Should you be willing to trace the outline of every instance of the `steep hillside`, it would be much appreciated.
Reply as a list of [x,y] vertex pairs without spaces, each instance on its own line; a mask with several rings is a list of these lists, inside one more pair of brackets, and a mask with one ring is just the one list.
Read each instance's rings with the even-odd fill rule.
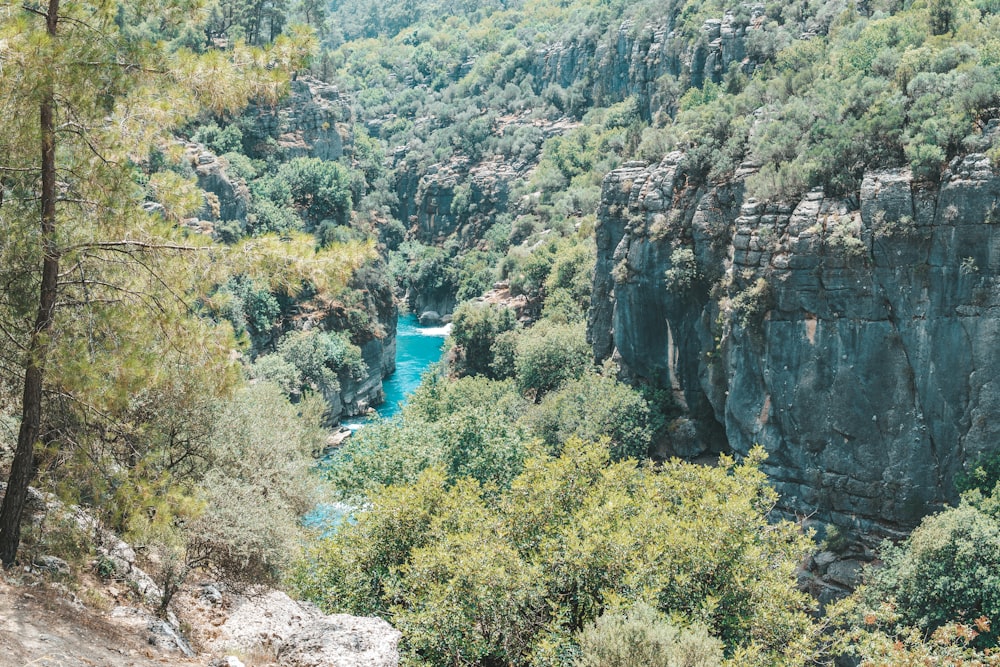
[[[546,290],[522,287],[548,237],[587,227],[596,208],[597,261],[588,330],[597,362],[614,357],[630,381],[674,394],[659,453],[746,452],[758,442],[772,454],[767,467],[782,493],[783,508],[861,530],[905,531],[941,503],[956,500],[953,477],[992,449],[996,434],[988,424],[997,400],[989,379],[998,362],[990,347],[997,265],[995,233],[998,92],[997,17],[993,4],[936,1],[924,4],[811,2],[770,5],[700,2],[606,4],[578,2],[563,10],[533,2],[460,8],[448,16],[430,2],[405,15],[384,14],[322,60],[330,78],[353,97],[359,118],[390,154],[388,211],[408,229],[394,272],[412,308],[446,313],[500,279],[542,301]],[[346,6],[333,14],[354,26]],[[481,262],[501,267],[491,275]]]

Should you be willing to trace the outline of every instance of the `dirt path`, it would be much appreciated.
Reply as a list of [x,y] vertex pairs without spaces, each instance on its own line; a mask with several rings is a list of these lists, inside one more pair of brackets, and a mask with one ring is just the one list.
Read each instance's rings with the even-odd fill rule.
[[166,664],[181,667],[204,667],[208,660],[186,659],[176,653],[165,653],[147,642],[147,620],[119,612],[114,616],[109,612],[86,608],[72,600],[72,593],[46,585],[32,586],[14,586],[0,578],[0,667],[161,667]]

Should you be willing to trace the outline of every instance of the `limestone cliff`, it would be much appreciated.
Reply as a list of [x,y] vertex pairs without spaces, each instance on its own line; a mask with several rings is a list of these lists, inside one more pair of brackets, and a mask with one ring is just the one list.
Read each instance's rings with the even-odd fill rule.
[[[284,303],[274,332],[284,333],[293,328],[318,327],[333,331],[346,331],[360,348],[367,371],[361,378],[343,371],[338,378],[339,391],[327,395],[331,421],[335,422],[342,417],[362,414],[383,400],[382,380],[395,370],[397,302],[386,277],[384,263],[365,266],[356,272],[347,291],[332,301],[328,297]],[[309,77],[304,77],[292,82],[290,94],[274,106],[251,106],[239,121],[257,155],[276,153],[285,160],[306,156],[335,161],[352,149],[350,127],[341,120],[351,119],[349,105],[336,87]],[[190,227],[205,234],[218,234],[219,224],[231,221],[245,223],[252,206],[252,195],[246,183],[233,173],[226,158],[215,155],[201,143],[186,144],[185,154],[205,195],[205,204],[197,217],[185,222]],[[254,355],[272,350],[253,350]]]
[[[706,81],[720,82],[733,64],[748,74],[756,67],[753,50],[748,48],[748,36],[761,30],[765,17],[763,4],[742,7],[738,14],[730,11],[706,20],[690,34],[678,34],[679,17],[670,12],[638,23],[629,19],[604,31],[590,31],[536,48],[525,62],[525,74],[538,95],[552,86],[563,90],[561,106],[568,115],[561,118],[539,118],[529,112],[497,118],[490,131],[499,137],[530,124],[537,130],[538,150],[543,140],[581,126],[574,118],[591,107],[612,105],[634,95],[641,115],[648,119],[659,111],[672,115],[682,84],[700,86]],[[432,164],[415,149],[399,145],[392,154],[395,202],[391,214],[409,228],[409,237],[431,245],[454,239],[462,248],[475,247],[498,215],[519,206],[510,196],[515,183],[528,179],[537,163],[537,156],[527,161],[516,155],[488,155],[477,161],[459,153],[444,162]],[[414,311],[433,310],[443,315],[455,308],[454,293],[408,295]],[[793,27],[802,32],[825,30],[825,22],[812,19],[813,23]],[[369,129],[377,135],[385,118],[369,120]],[[426,117],[415,120],[418,124],[433,125],[445,122],[441,119]]]
[[676,32],[677,16],[667,15],[657,20],[638,24],[628,20],[604,36],[585,34],[566,42],[559,42],[545,46],[536,53],[531,73],[540,83],[558,85],[567,89],[578,88],[591,106],[606,106],[635,95],[646,118],[658,110],[669,110],[674,101],[666,78],[682,78],[699,88],[706,80],[720,83],[731,63],[738,63],[747,74],[753,71],[754,63],[747,56],[747,34],[761,27],[764,14],[764,5],[750,7],[748,15],[737,17],[730,11],[719,17],[706,20],[695,38],[679,37]]
[[245,115],[253,121],[244,125],[250,133],[252,141],[261,146],[256,151],[263,154],[270,151],[262,145],[272,141],[286,159],[298,157],[315,157],[327,160],[335,160],[351,150],[352,140],[348,123],[351,119],[350,107],[347,98],[341,95],[337,87],[310,77],[302,77],[292,82],[290,94],[275,106],[252,106]]
[[[631,378],[672,389],[685,415],[674,424],[675,450],[685,455],[728,448],[742,455],[758,442],[770,453],[766,466],[788,512],[883,535],[910,528],[941,503],[955,500],[954,473],[1000,442],[1000,351],[1000,176],[982,153],[954,159],[938,184],[916,183],[907,169],[867,173],[859,192],[844,198],[830,198],[816,190],[787,205],[759,202],[746,197],[740,173],[729,184],[699,185],[685,173],[683,155],[673,154],[654,167],[632,163],[606,176],[597,232],[598,256],[589,332],[598,360],[615,355]],[[682,437],[693,425],[699,437]]]

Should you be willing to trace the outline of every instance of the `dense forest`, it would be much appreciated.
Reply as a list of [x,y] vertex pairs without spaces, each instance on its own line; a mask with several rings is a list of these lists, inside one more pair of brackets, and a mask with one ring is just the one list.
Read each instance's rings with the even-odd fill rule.
[[[161,591],[160,614],[193,575],[206,573],[235,590],[279,585],[331,612],[383,617],[403,633],[401,653],[407,665],[999,665],[1000,460],[990,446],[969,445],[934,481],[935,488],[886,521],[844,519],[876,505],[796,504],[771,478],[793,458],[777,446],[729,447],[723,430],[736,418],[701,404],[686,382],[717,383],[735,356],[764,357],[785,298],[775,271],[717,261],[742,234],[753,238],[737,251],[778,256],[787,236],[774,221],[802,210],[796,202],[837,201],[796,250],[848,278],[877,274],[878,243],[933,247],[937,234],[920,207],[961,177],[976,180],[987,213],[974,219],[979,240],[906,275],[918,281],[954,269],[951,286],[976,298],[953,307],[995,335],[1000,254],[994,233],[1000,189],[1000,2],[990,0],[800,0],[759,4],[713,0],[462,0],[239,0],[65,3],[0,6],[0,156],[0,468],[7,483],[0,512],[0,559],[7,568],[53,554],[100,577],[115,577],[115,564],[99,556],[99,532],[70,520],[39,524],[26,519],[34,488],[89,511],[99,524],[135,545]],[[341,420],[376,407],[394,363],[396,315],[405,311],[452,324],[445,355],[395,418],[376,418],[335,448],[329,436]],[[662,293],[671,367],[658,374],[637,368],[621,332],[629,285]],[[869,193],[874,173],[904,175],[911,208],[904,215]],[[656,247],[655,276],[611,238],[625,235]],[[955,426],[995,440],[989,402]],[[344,510],[320,530],[303,527],[302,516],[329,502]],[[955,228],[977,214],[958,201],[933,215]],[[820,280],[840,318],[861,320],[833,283]],[[675,359],[696,334],[713,342],[699,359]],[[675,323],[692,303],[709,304],[687,330]],[[867,499],[875,493],[834,480],[840,493]],[[907,382],[920,388],[932,381],[907,362]],[[834,423],[826,439],[855,440]]]

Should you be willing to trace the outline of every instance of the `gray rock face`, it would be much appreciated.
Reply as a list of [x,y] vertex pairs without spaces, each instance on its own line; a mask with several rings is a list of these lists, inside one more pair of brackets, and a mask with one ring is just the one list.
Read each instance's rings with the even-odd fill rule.
[[441,324],[442,319],[438,311],[428,310],[421,313],[418,319],[421,325],[427,326]]
[[185,639],[179,635],[173,626],[165,621],[157,619],[150,622],[148,641],[150,645],[155,646],[163,650],[180,652],[187,657],[192,657],[196,654]]
[[694,86],[700,87],[706,81],[720,82],[731,63],[740,63],[746,74],[753,71],[754,63],[747,58],[747,35],[762,26],[763,10],[763,5],[752,8],[750,20],[738,19],[731,13],[705,21],[700,34],[690,47],[682,46],[689,40],[676,38],[676,16],[668,16],[653,22],[638,25],[630,21],[623,22],[617,30],[601,37],[590,33],[570,41],[550,44],[537,52],[531,73],[542,85],[555,84],[568,89],[582,82],[589,82],[584,91],[592,105],[608,105],[634,95],[638,101],[640,109],[647,118],[660,109],[669,109],[674,100],[661,84],[665,76],[688,77]]
[[255,120],[251,128],[257,141],[274,139],[287,158],[302,157],[314,157],[326,160],[337,160],[353,146],[348,123],[351,116],[348,100],[341,95],[336,87],[310,77],[302,77],[292,82],[290,95],[276,107],[262,106],[252,107],[247,113]]
[[[597,230],[598,256],[589,333],[598,360],[616,356],[632,379],[670,388],[695,426],[705,449],[746,453],[758,442],[770,453],[765,467],[782,498],[782,509],[862,531],[886,534],[913,527],[922,516],[955,498],[954,474],[1000,441],[1000,424],[990,417],[1000,413],[1000,225],[1000,178],[981,153],[955,159],[937,186],[915,183],[907,169],[868,173],[856,197],[834,200],[814,191],[787,205],[766,204],[746,198],[741,181],[710,187],[690,185],[679,154],[672,154],[653,167],[626,166],[607,175]],[[680,289],[668,276],[685,269],[679,249],[693,253],[696,269],[690,285]]]
[[186,154],[195,171],[198,187],[206,193],[206,202],[198,217],[203,220],[214,222],[228,220],[245,221],[251,199],[249,190],[244,182],[228,173],[228,164],[225,159],[218,157],[200,144],[187,144]]
[[[355,333],[361,339],[353,341],[360,347],[367,371],[362,377],[354,377],[348,372],[343,372],[338,376],[339,392],[325,396],[331,408],[331,420],[335,421],[342,417],[365,414],[367,410],[381,403],[385,397],[381,381],[395,371],[397,318],[398,310],[392,289],[381,267],[365,267],[353,275],[351,288],[364,299],[363,308],[371,321],[365,330]],[[329,311],[315,314],[322,319],[317,324],[326,330],[339,331],[353,330],[350,311],[342,307],[336,307]]]
[[483,226],[496,212],[505,210],[508,204],[511,183],[526,171],[526,164],[511,165],[498,158],[471,165],[467,158],[456,158],[449,163],[432,165],[419,175],[405,169],[398,174],[396,186],[399,204],[394,216],[410,225],[421,242],[431,244],[453,237],[467,245],[472,245],[480,239],[484,230]]

